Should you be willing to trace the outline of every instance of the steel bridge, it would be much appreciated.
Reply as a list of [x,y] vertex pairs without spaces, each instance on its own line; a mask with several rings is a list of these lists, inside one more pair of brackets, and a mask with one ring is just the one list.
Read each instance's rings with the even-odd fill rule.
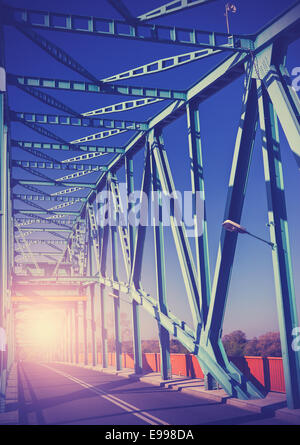
[[[120,301],[123,296],[129,303],[132,317],[134,363],[137,374],[142,369],[140,310],[146,310],[157,323],[161,350],[161,372],[164,379],[170,375],[170,335],[196,356],[206,377],[208,391],[216,381],[228,394],[243,399],[265,397],[229,360],[220,339],[239,230],[229,231],[221,227],[223,221],[230,220],[240,225],[254,142],[258,127],[260,127],[268,207],[268,216],[277,305],[288,407],[300,408],[300,354],[292,349],[293,329],[298,325],[287,222],[278,121],[300,169],[299,98],[293,88],[286,65],[288,47],[300,37],[300,4],[299,1],[254,35],[238,35],[155,24],[156,20],[169,14],[180,14],[190,7],[200,12],[204,5],[214,0],[172,1],[135,18],[122,1],[107,0],[121,18],[119,20],[13,7],[1,1],[1,26],[0,74],[0,324],[7,331],[7,352],[1,352],[1,396],[4,403],[7,373],[16,356],[16,316],[30,306],[51,310],[58,305],[66,317],[66,332],[58,359],[78,361],[78,342],[84,341],[84,361],[87,362],[88,336],[91,336],[93,364],[97,361],[97,340],[101,340],[102,367],[107,367],[107,321],[104,315],[107,302],[113,300],[116,368],[122,369],[122,339],[120,329]],[[206,214],[199,219],[196,198],[201,194],[205,210],[204,188],[205,165],[203,163],[199,112],[202,103],[239,78],[245,78],[237,135],[233,152],[224,220],[220,222],[220,242],[212,281],[210,275]],[[51,33],[73,34],[77,46],[80,39],[109,37],[127,42],[129,52],[132,44],[168,44],[176,55],[150,62],[100,79],[51,40]],[[184,221],[178,223],[179,198],[169,161],[170,152],[164,143],[164,132],[168,125],[186,115],[188,159],[193,194],[194,235],[192,248]],[[162,195],[172,195],[172,211],[169,219],[182,275],[176,279],[184,281],[185,295],[192,315],[190,327],[167,307],[166,264],[169,255],[164,242],[164,222],[162,217]],[[156,296],[142,288],[142,269],[147,252],[144,251],[147,227],[140,221],[136,224],[119,222],[135,205],[121,196],[120,178],[125,179],[127,197],[139,189],[141,212],[147,204],[147,199],[157,195],[154,229]],[[7,34],[16,33],[46,53],[48,76],[37,61],[16,73],[5,65],[4,42]],[[198,79],[196,69],[193,84],[187,89],[141,85],[139,77],[151,75],[151,80],[167,69],[170,77],[177,68],[201,63],[209,58],[220,61],[205,75]],[[75,72],[75,77],[61,79],[52,76],[58,63]],[[101,339],[96,339],[95,301],[101,302]],[[133,121],[131,111],[139,108],[143,117],[148,110],[158,110],[154,116]],[[36,111],[22,110],[22,94],[30,95]],[[134,168],[139,153],[144,152],[141,184]],[[107,139],[121,134],[126,143],[105,145]],[[91,102],[108,96],[108,104],[91,110]],[[28,141],[14,130],[23,124],[24,134],[38,134]],[[54,125],[63,127],[63,137],[50,130]],[[78,311],[83,311],[81,332],[78,327]],[[108,200],[99,200],[102,191],[112,198]],[[74,106],[64,104],[71,93]],[[107,214],[119,223],[107,224]],[[90,309],[91,324],[87,321],[87,307]]]

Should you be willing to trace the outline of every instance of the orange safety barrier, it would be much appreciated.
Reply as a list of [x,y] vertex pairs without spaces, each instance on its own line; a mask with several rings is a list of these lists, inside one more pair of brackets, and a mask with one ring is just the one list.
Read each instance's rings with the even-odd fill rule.
[[[283,365],[281,357],[267,357],[245,356],[243,357],[229,357],[230,361],[251,380],[268,391],[285,392]],[[178,354],[170,353],[172,375],[179,376],[184,376],[192,378],[205,378],[197,359],[193,354]],[[142,353],[143,372],[160,372],[160,353]],[[122,353],[122,366],[125,368],[134,369],[134,355],[131,353]],[[115,366],[116,361],[114,352],[108,352],[108,366]],[[79,353],[79,363],[83,363],[84,359],[83,353]],[[102,357],[100,352],[98,352],[98,364],[102,364]],[[89,364],[92,364],[92,354],[89,352],[88,357]]]

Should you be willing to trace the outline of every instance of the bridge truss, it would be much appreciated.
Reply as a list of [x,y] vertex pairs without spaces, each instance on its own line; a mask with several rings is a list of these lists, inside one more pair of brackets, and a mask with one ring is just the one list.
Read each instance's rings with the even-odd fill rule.
[[[0,207],[1,267],[0,271],[1,323],[8,335],[8,359],[2,361],[1,393],[5,394],[6,372],[15,356],[14,315],[25,304],[51,304],[51,298],[42,290],[50,287],[63,302],[68,321],[67,334],[74,336],[74,360],[78,362],[78,306],[83,306],[85,360],[87,364],[87,299],[91,308],[91,332],[93,365],[97,360],[95,329],[95,300],[100,299],[102,316],[109,298],[113,298],[115,327],[116,369],[121,370],[120,297],[125,294],[131,304],[135,371],[141,372],[142,362],[139,311],[143,308],[156,320],[159,332],[162,378],[170,376],[170,334],[198,358],[209,389],[216,380],[229,395],[244,399],[264,396],[263,392],[243,375],[228,359],[221,341],[222,327],[238,234],[222,229],[214,275],[211,283],[206,218],[199,221],[195,212],[195,245],[192,251],[184,223],[177,224],[175,215],[178,201],[167,148],[164,143],[164,130],[171,123],[185,114],[187,123],[190,174],[194,200],[199,191],[204,197],[204,183],[199,108],[203,102],[240,77],[244,77],[242,108],[233,155],[224,220],[241,221],[247,181],[257,127],[261,128],[263,156],[276,295],[288,406],[292,408],[300,407],[299,353],[292,349],[292,330],[298,325],[289,246],[288,227],[278,132],[278,119],[300,169],[299,98],[293,89],[285,63],[288,46],[300,37],[300,6],[298,2],[253,36],[235,35],[154,24],[155,19],[209,3],[214,0],[173,1],[138,17],[133,16],[122,1],[108,0],[121,16],[122,20],[14,8],[1,2],[0,103],[0,168],[1,194]],[[178,49],[179,55],[161,59],[100,79],[49,39],[49,31],[127,40],[129,49],[131,41],[169,45]],[[116,219],[122,217],[123,211],[118,176],[125,175],[128,196],[138,188],[134,168],[135,157],[144,150],[144,162],[140,201],[141,209],[154,190],[158,195],[154,242],[157,296],[150,295],[142,286],[141,274],[147,227],[141,224],[105,225],[107,208],[97,200],[100,192],[109,191],[112,197],[110,211]],[[161,195],[172,194],[174,209],[170,222],[192,319],[191,327],[168,309],[165,264],[167,260],[161,211]],[[31,75],[8,72],[4,57],[4,38],[9,28],[45,51],[49,55],[49,76],[40,78],[38,68]],[[175,69],[218,55],[223,57],[217,65],[186,90],[133,85],[130,79]],[[9,100],[20,90],[43,104],[36,112],[11,109]],[[154,117],[137,121],[130,119],[130,111],[137,108],[146,109],[155,103],[161,108]],[[56,79],[50,68],[52,58],[77,74],[75,79]],[[89,111],[91,95],[123,96],[117,102]],[[14,123],[22,124],[38,134],[35,140],[21,140],[14,135]],[[107,329],[105,317],[101,316],[102,365],[107,366]],[[66,97],[66,92],[85,95],[76,110],[56,97]],[[123,146],[110,146],[101,140],[126,133],[131,136]],[[56,125],[67,128],[71,137],[60,136],[49,129]],[[126,280],[120,281],[120,268],[125,270]],[[74,127],[79,127],[86,136],[79,137]],[[107,268],[108,254],[111,258],[111,271]],[[110,113],[119,113],[117,118],[110,119]],[[182,54],[179,47],[189,47]],[[129,212],[133,205],[127,202]]]

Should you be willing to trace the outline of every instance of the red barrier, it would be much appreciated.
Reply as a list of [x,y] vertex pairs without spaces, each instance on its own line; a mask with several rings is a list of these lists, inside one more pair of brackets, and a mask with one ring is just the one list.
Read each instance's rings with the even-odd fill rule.
[[[268,391],[285,392],[283,365],[281,357],[268,357],[247,356],[243,357],[230,357],[230,361],[253,382],[261,385]],[[197,359],[193,354],[170,354],[172,375],[179,376],[184,376],[192,378],[205,378]],[[143,353],[142,356],[143,372],[160,372],[160,353]],[[133,354],[125,353],[122,356],[122,363],[124,368],[134,369],[134,358]],[[115,352],[108,352],[108,366],[115,366]],[[100,351],[98,354],[98,363],[102,364],[102,357]],[[79,361],[83,363],[83,354],[79,353]],[[89,363],[91,363],[91,353],[88,354]]]
[[172,374],[174,374],[180,376],[186,376],[188,375],[187,370],[187,365],[186,367],[187,362],[185,354],[170,354],[170,358],[171,364]]
[[285,392],[285,388],[284,375],[282,358],[280,357],[269,357],[267,358],[268,362],[270,379],[270,390],[272,391],[281,392]]
[[142,363],[143,369],[143,371],[150,372],[158,372],[157,359],[157,354],[155,353],[144,353],[142,356],[143,361]]
[[194,378],[204,378],[204,375],[200,366],[197,357],[193,355],[189,356],[192,358],[192,367],[194,375]]
[[230,360],[246,377],[251,378],[251,377],[265,387],[267,383],[267,377],[265,374],[265,360],[263,357],[249,356],[243,357],[230,357]]
[[134,369],[134,358],[133,354],[124,353],[123,355],[122,353],[123,363],[123,367],[126,368]]

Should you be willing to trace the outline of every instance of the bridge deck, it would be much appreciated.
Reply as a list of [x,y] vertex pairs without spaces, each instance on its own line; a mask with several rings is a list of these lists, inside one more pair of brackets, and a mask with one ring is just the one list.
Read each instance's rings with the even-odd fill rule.
[[193,396],[169,389],[152,385],[139,381],[105,373],[67,365],[56,364],[46,365],[26,362],[22,362],[19,366],[19,423],[25,425],[156,425],[176,425],[231,424],[284,424],[280,420],[275,418],[270,414],[259,414],[205,398]]

